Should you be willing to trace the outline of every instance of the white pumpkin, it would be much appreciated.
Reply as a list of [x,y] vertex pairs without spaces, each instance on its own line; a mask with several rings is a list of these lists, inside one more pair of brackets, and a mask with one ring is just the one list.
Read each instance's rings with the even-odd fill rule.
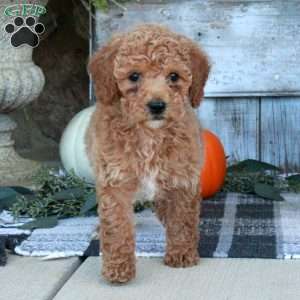
[[90,183],[94,183],[94,175],[87,155],[86,148],[85,138],[89,123],[92,115],[95,110],[95,106],[91,106],[85,109],[84,109],[75,115],[65,129],[62,136],[60,143],[60,156],[63,166],[68,172],[72,170],[74,171],[76,175]]

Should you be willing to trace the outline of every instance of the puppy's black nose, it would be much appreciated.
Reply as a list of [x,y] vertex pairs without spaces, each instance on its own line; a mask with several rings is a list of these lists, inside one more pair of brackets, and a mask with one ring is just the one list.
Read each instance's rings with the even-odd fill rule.
[[153,100],[147,103],[147,105],[149,109],[152,114],[156,115],[160,114],[164,112],[166,108],[166,103],[163,101],[159,99],[160,100]]

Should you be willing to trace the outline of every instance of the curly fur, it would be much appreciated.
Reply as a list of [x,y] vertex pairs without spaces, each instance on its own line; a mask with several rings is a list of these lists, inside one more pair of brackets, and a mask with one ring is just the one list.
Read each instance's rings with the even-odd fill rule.
[[[96,186],[101,219],[100,232],[101,248],[103,256],[103,275],[110,282],[127,282],[135,276],[135,248],[133,204],[142,189],[148,188],[148,196],[154,196],[155,206],[157,215],[166,228],[167,244],[164,263],[172,267],[187,267],[197,264],[199,258],[197,249],[198,243],[198,230],[200,202],[199,196],[199,172],[202,161],[202,148],[199,136],[200,125],[192,108],[199,106],[203,93],[203,89],[209,73],[209,63],[203,51],[192,41],[161,26],[148,24],[140,27],[131,32],[115,37],[92,57],[89,67],[94,83],[97,100],[96,110],[91,121],[87,137],[88,153],[96,175]],[[147,108],[147,103],[153,99],[163,99],[168,105],[162,120],[155,120]],[[128,78],[132,72],[139,72],[142,77],[137,83],[131,82]],[[172,72],[178,73],[180,78],[176,83],[170,82],[167,75]]]

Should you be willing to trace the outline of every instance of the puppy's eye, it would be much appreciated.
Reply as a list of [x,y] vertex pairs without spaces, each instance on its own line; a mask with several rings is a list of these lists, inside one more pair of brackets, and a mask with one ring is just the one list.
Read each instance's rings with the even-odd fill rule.
[[177,73],[173,72],[174,73],[170,73],[168,77],[172,82],[177,82],[179,79],[179,75]]
[[130,74],[130,76],[128,77],[130,81],[135,82],[137,82],[140,78],[140,74],[136,72],[132,72],[134,73]]

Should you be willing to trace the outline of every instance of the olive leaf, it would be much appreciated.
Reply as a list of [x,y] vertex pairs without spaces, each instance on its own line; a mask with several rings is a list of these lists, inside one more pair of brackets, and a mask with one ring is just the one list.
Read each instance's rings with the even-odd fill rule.
[[2,211],[4,209],[9,209],[15,202],[19,193],[18,193],[13,189],[9,187],[3,187],[1,188],[0,189],[0,211]]
[[54,227],[58,224],[58,220],[57,216],[50,216],[52,217],[38,218],[35,220],[27,223],[19,227],[19,228],[24,229],[28,229],[30,230],[38,228],[50,228]]
[[97,205],[96,199],[96,195],[97,194],[93,193],[91,194],[86,197],[86,201],[85,202],[81,208],[80,211],[80,215],[84,215],[85,214],[96,207]]
[[266,199],[278,201],[284,201],[284,198],[280,195],[280,191],[274,187],[270,185],[256,182],[254,186],[254,191],[257,195]]
[[19,186],[10,186],[11,190],[12,189],[18,193],[22,195],[33,195],[34,193],[33,191],[25,187]]
[[0,190],[0,200],[8,198],[8,197],[17,196],[18,194],[15,190],[9,187],[1,187]]
[[270,170],[271,171],[280,171],[280,169],[278,167],[271,164],[252,159],[247,159],[236,164],[228,167],[227,170],[229,172],[262,172]]

